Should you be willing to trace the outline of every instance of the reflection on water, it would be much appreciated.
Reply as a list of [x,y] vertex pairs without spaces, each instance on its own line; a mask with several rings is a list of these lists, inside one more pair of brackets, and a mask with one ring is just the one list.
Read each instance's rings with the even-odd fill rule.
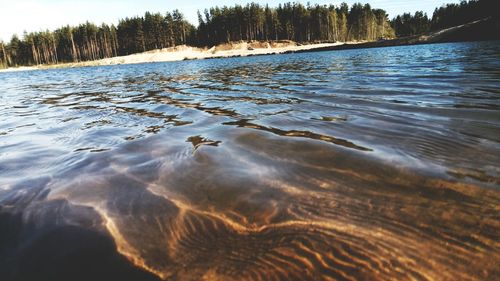
[[0,274],[8,280],[267,280],[491,280],[499,275],[500,185],[500,45],[496,42],[451,44],[200,61],[54,70],[0,74]]

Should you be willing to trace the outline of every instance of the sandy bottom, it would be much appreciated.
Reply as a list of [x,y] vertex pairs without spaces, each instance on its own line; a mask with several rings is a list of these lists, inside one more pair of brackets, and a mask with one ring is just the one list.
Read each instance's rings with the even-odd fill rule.
[[143,63],[176,61],[187,60],[217,58],[273,54],[278,54],[292,51],[309,50],[340,45],[345,44],[340,42],[302,45],[292,42],[283,41],[285,42],[253,42],[249,43],[245,42],[231,43],[219,45],[211,48],[200,48],[183,45],[170,48],[160,49],[141,53],[98,60],[75,63],[69,63],[53,65],[44,65],[28,67],[9,68],[0,70],[0,72],[25,71],[30,70],[53,68],[72,67],[94,66]]

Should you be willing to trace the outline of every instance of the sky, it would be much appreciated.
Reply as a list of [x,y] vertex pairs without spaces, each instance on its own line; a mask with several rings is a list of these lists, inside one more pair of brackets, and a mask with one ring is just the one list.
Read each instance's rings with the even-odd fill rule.
[[[22,35],[24,31],[30,31],[53,30],[67,24],[74,25],[88,21],[98,24],[104,23],[111,24],[116,24],[120,18],[142,15],[147,11],[163,13],[177,9],[184,13],[187,19],[197,26],[197,10],[201,11],[212,6],[218,6],[240,4],[245,4],[251,2],[276,6],[280,3],[293,2],[292,0],[230,0],[207,1],[193,0],[91,0],[0,0],[0,40],[9,41],[13,34]],[[338,5],[343,2],[350,4],[357,2],[368,3],[374,8],[381,8],[387,11],[390,18],[405,12],[413,12],[421,10],[432,16],[435,7],[448,3],[458,3],[459,0],[330,0],[300,0],[295,2],[317,4],[331,4]]]

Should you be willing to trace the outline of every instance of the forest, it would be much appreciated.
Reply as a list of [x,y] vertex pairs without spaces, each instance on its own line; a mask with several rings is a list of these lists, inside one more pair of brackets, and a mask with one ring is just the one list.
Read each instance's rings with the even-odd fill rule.
[[104,24],[100,26],[87,22],[78,26],[65,26],[53,31],[25,32],[21,38],[14,36],[8,43],[0,42],[0,68],[19,66],[80,62],[130,54],[187,44],[192,46],[207,47],[234,41],[273,40],[292,40],[298,42],[325,42],[370,41],[388,38],[416,35],[439,29],[453,26],[484,18],[493,15],[493,0],[470,0],[455,4],[450,4],[437,8],[431,18],[422,12],[417,12],[413,15],[406,13],[389,21],[386,11],[372,8],[369,4],[354,4],[350,7],[345,3],[338,5],[305,5],[298,3],[287,3],[272,7],[251,3],[244,6],[238,5],[230,7],[215,7],[198,13],[198,27],[194,26],[186,20],[183,14],[177,10],[165,14],[148,12],[144,16],[121,19],[116,26]]
[[498,15],[495,14],[497,3],[493,3],[499,0],[471,0],[467,1],[463,0],[458,4],[449,4],[436,8],[431,18],[421,11],[415,12],[415,14],[405,13],[403,15],[399,15],[391,20],[391,25],[394,30],[397,37],[402,37],[416,35],[451,27]]
[[196,44],[203,46],[210,46],[231,41],[274,40],[292,40],[298,42],[326,42],[360,40],[374,40],[384,37],[393,37],[394,33],[389,23],[386,11],[379,9],[372,9],[370,5],[354,4],[350,8],[344,3],[337,7],[333,5],[328,6],[324,5],[305,6],[299,3],[286,3],[275,8],[265,7],[253,3],[244,7],[240,6],[228,7],[216,7],[205,11],[203,15],[198,13],[199,25],[196,35]]
[[76,27],[66,26],[52,32],[48,31],[25,33],[22,39],[14,35],[9,43],[0,42],[0,67],[21,66],[86,61],[136,53],[190,43],[191,38],[195,37],[196,28],[186,20],[180,11],[176,10],[165,15],[147,13],[142,17],[127,18],[120,20],[117,26],[104,24],[100,26],[87,22]]

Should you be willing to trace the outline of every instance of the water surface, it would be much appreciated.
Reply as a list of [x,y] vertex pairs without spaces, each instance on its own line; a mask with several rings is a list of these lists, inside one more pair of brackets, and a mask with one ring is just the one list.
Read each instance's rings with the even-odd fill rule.
[[500,42],[482,42],[432,45],[254,57],[6,73],[0,73],[0,263],[0,274],[7,280],[156,280],[488,280],[499,276],[500,190]]

